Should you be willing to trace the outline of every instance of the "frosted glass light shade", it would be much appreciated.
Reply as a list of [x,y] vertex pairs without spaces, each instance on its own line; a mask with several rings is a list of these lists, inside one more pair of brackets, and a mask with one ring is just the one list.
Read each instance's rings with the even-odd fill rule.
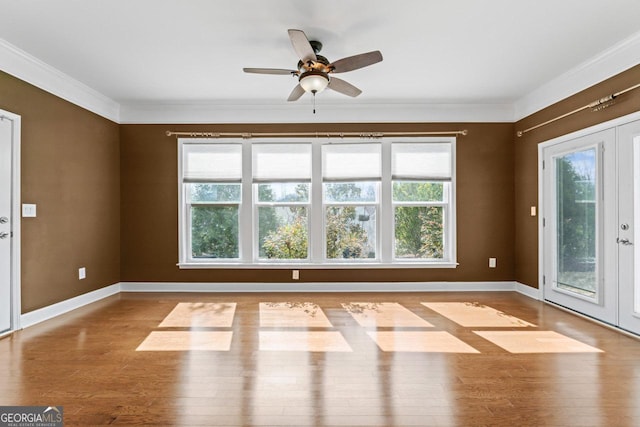
[[327,86],[329,82],[328,77],[324,74],[308,73],[310,74],[304,73],[308,75],[303,75],[299,81],[300,84],[305,91],[311,93],[318,93],[323,91]]

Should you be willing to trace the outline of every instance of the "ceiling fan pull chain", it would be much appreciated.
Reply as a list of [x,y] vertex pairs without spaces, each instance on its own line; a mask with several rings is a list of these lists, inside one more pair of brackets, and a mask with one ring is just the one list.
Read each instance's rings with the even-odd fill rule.
[[313,97],[313,114],[316,114],[316,91],[312,91]]

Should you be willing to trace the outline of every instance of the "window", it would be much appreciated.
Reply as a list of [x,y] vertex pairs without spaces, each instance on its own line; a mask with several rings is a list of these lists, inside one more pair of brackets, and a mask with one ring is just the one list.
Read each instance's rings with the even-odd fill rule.
[[185,198],[186,220],[190,232],[185,236],[189,253],[188,258],[192,260],[223,259],[239,259],[239,214],[241,203],[241,191],[242,171],[241,154],[242,146],[238,144],[213,144],[183,143],[182,148],[182,191]]
[[180,267],[267,266],[310,266],[317,268],[384,266],[455,267],[455,138],[422,138],[393,140],[383,139],[342,142],[314,140],[279,141],[246,139],[242,141],[190,139],[179,139],[180,166]]
[[257,220],[257,239],[253,239],[257,244],[258,260],[306,260],[309,256],[309,241],[308,224],[310,200],[311,162],[311,144],[281,144],[254,144],[252,150],[254,205],[257,211],[254,216]]
[[443,260],[449,259],[446,221],[449,217],[449,196],[451,192],[451,145],[439,143],[428,144],[412,143],[394,143],[392,147],[392,200],[394,215],[394,259],[403,260],[414,259]]
[[378,259],[377,240],[377,220],[380,200],[381,162],[381,143],[373,144],[343,144],[323,145],[322,150],[324,224],[325,258],[335,260]]

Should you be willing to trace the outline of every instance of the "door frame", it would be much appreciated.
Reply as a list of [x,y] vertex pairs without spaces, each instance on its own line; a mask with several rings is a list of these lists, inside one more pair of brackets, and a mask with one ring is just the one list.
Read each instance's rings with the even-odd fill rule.
[[11,213],[12,217],[11,222],[12,226],[11,253],[12,258],[10,279],[11,285],[11,326],[8,335],[20,329],[21,325],[20,321],[21,317],[21,116],[5,110],[0,109],[0,116],[11,121],[12,125],[11,150],[12,150],[11,174],[12,185],[11,196]]
[[545,196],[544,191],[543,167],[544,153],[544,149],[578,138],[630,123],[640,119],[640,110],[633,113],[608,121],[548,140],[538,144],[538,243],[538,288],[540,291],[541,299],[546,303],[551,303],[545,300],[544,293],[544,287],[552,285],[549,283],[544,283],[544,265],[545,255],[544,250],[545,246],[544,219],[545,205],[544,200]]

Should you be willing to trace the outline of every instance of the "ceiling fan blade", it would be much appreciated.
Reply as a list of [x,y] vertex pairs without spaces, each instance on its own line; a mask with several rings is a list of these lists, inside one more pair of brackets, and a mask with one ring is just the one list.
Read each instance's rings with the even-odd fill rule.
[[300,73],[295,70],[282,69],[268,68],[242,68],[245,73],[267,74],[278,75],[296,75]]
[[296,53],[303,63],[307,63],[310,61],[316,61],[317,59],[316,55],[308,39],[305,34],[302,30],[293,29],[289,29],[288,32],[290,38],[294,49]]
[[331,76],[327,87],[335,91],[352,97],[356,97],[362,93],[362,91],[356,87],[345,81]]
[[342,73],[362,68],[382,61],[383,59],[382,55],[380,51],[374,51],[349,57],[338,60],[328,66],[333,69],[332,73]]
[[288,101],[295,101],[299,99],[305,92],[305,91],[299,83],[293,90],[289,96],[287,100]]

